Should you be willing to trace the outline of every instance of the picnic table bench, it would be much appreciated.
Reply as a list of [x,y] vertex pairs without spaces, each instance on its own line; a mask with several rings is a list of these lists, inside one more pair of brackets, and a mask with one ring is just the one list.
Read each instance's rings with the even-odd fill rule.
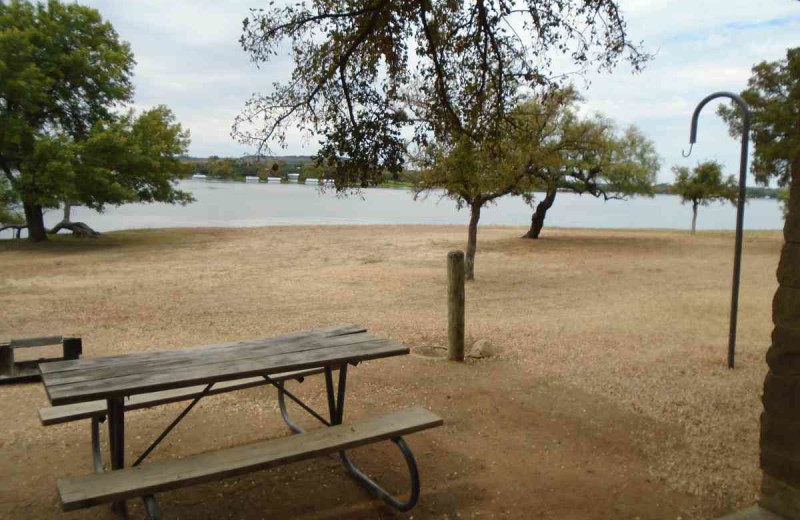
[[[40,377],[39,364],[48,362],[65,360],[78,359],[82,353],[82,340],[78,337],[47,336],[21,339],[12,339],[8,341],[0,341],[0,384],[38,381]],[[15,349],[27,349],[39,347],[46,347],[61,344],[63,353],[61,357],[31,359],[23,361],[15,360]]]
[[[49,363],[40,367],[45,390],[52,406],[39,410],[41,424],[50,425],[91,418],[93,474],[59,480],[57,486],[63,510],[68,511],[109,502],[120,516],[127,517],[126,499],[142,497],[149,518],[155,520],[162,516],[154,494],[161,492],[247,473],[280,465],[338,452],[347,470],[357,481],[398,510],[408,511],[418,502],[419,478],[415,458],[402,436],[441,425],[443,420],[425,409],[415,407],[343,425],[348,366],[368,360],[406,354],[409,348],[369,334],[361,326],[348,325],[302,332],[276,338],[251,340],[179,350],[148,352],[120,356]],[[205,396],[259,386],[272,384],[277,390],[281,416],[295,435],[169,460],[140,465],[178,423]],[[354,465],[345,450],[392,439],[404,455],[411,477],[411,492],[406,502],[393,497]],[[125,468],[125,412],[185,400],[192,401],[136,460],[131,467]],[[328,408],[327,419],[286,389],[284,382],[324,374]],[[305,432],[289,418],[286,403],[287,397],[328,427]],[[99,423],[108,419],[111,471],[104,471],[99,439]],[[338,382],[334,386],[334,372],[338,372]]]

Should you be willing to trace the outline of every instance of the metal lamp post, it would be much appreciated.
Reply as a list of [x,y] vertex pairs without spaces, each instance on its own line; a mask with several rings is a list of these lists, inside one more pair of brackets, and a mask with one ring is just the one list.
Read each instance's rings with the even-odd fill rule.
[[685,158],[689,156],[697,139],[697,133],[698,119],[701,111],[707,103],[717,98],[728,97],[737,103],[742,112],[742,136],[740,162],[739,187],[737,210],[736,235],[730,317],[730,324],[728,354],[728,368],[734,368],[735,349],[737,326],[738,302],[743,234],[744,207],[746,194],[746,179],[750,126],[750,112],[747,103],[739,95],[729,92],[717,92],[706,97],[697,106],[692,117],[690,137],[690,149],[688,154],[684,154]]

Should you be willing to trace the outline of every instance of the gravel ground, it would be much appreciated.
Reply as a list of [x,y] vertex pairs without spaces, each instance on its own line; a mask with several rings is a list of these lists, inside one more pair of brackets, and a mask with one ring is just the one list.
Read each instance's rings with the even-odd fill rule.
[[[459,518],[708,518],[754,502],[758,486],[758,417],[771,324],[771,301],[782,238],[779,232],[749,232],[745,239],[736,370],[725,368],[734,234],[651,231],[547,230],[539,241],[521,240],[522,228],[480,228],[476,280],[467,286],[467,334],[470,341],[489,339],[500,353],[494,358],[461,366],[412,358],[375,361],[354,370],[350,410],[353,417],[412,404],[424,405],[446,418],[447,427],[413,436],[423,472],[423,500],[411,515],[395,515],[345,481],[321,476],[340,472],[332,458],[321,467],[305,463],[230,481],[223,487],[201,486],[163,495],[164,510],[183,518]],[[41,246],[9,241],[0,243],[1,338],[58,333],[82,335],[85,356],[100,356],[259,337],[339,323],[361,323],[372,332],[412,346],[446,345],[446,252],[463,246],[463,227],[395,226],[167,230],[112,233],[92,242],[63,238]],[[37,423],[35,409],[47,403],[39,384],[0,386],[0,517],[59,518],[54,479],[89,470],[87,427],[84,423],[44,428]],[[275,400],[264,388],[208,399],[160,455],[175,456],[284,433],[275,421],[254,430],[250,421],[275,416]],[[146,446],[180,408],[174,405],[137,414],[133,448]],[[289,482],[313,486],[330,507],[310,507]],[[403,476],[393,465],[372,468],[402,489]],[[319,385],[301,387],[311,400],[321,397]],[[98,509],[63,517],[94,518]]]

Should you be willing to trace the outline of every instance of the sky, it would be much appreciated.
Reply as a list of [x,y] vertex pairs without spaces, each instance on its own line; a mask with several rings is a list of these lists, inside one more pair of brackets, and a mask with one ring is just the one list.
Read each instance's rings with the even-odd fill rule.
[[[700,118],[698,141],[690,158],[683,158],[680,151],[688,149],[689,123],[696,104],[707,95],[720,90],[739,92],[745,88],[754,63],[784,59],[787,48],[800,46],[800,0],[620,0],[621,11],[627,20],[630,38],[643,41],[646,50],[656,55],[643,72],[635,75],[625,63],[610,73],[588,75],[589,87],[578,81],[586,100],[584,111],[604,113],[622,125],[636,124],[655,144],[662,161],[658,182],[672,182],[671,166],[694,166],[701,160],[714,159],[723,163],[726,174],[738,175],[739,143],[733,140],[715,112],[716,100],[705,108]],[[134,108],[144,109],[161,104],[169,105],[183,126],[191,131],[190,155],[204,157],[211,155],[236,157],[253,153],[255,149],[238,143],[229,134],[234,119],[254,92],[268,92],[273,82],[289,78],[293,65],[290,57],[283,54],[268,64],[256,67],[239,45],[242,23],[251,8],[268,7],[268,0],[127,0],[80,0],[81,4],[93,6],[114,25],[121,38],[131,44],[137,63],[134,72],[135,97]],[[317,141],[302,138],[298,132],[279,153],[286,155],[312,155]]]

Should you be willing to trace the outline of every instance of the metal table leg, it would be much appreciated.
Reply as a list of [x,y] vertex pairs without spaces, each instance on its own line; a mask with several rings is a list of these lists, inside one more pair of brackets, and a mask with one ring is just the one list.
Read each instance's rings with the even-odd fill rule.
[[[392,507],[403,512],[411,510],[418,502],[420,491],[420,482],[418,470],[412,451],[401,437],[391,439],[404,456],[410,476],[410,494],[407,501],[400,501],[393,496],[371,479],[350,460],[345,451],[339,452],[343,464],[352,477],[375,496],[383,500]],[[276,385],[278,389],[278,399],[281,416],[289,428],[296,434],[301,434],[305,431],[290,419],[286,406],[285,395],[289,396],[323,423],[328,426],[342,424],[343,419],[347,372],[347,365],[340,366],[338,385],[334,388],[332,369],[327,366],[325,370],[325,380],[330,419],[330,422],[326,421],[291,394],[286,391],[283,384]]]
[[101,473],[104,471],[100,446],[100,440],[99,423],[105,420],[105,417],[102,418],[94,417],[91,420],[91,430],[92,452],[93,468],[96,473]]
[[[111,471],[124,468],[125,447],[124,424],[124,397],[107,399],[110,454]],[[126,519],[128,518],[127,504],[124,500],[112,503],[112,510],[120,517]]]

